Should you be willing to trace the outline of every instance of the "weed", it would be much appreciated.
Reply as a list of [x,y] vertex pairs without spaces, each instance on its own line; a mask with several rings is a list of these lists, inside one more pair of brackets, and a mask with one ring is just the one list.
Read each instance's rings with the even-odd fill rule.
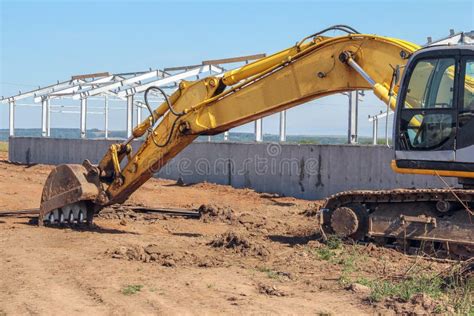
[[[427,295],[438,302],[434,311],[440,313],[446,312],[448,304],[453,307],[456,313],[474,315],[474,306],[472,302],[472,293],[474,293],[474,280],[460,276],[460,271],[453,270],[447,275],[435,275],[423,272],[422,269],[414,269],[402,280],[371,279],[363,278],[354,279],[352,275],[359,270],[358,265],[362,262],[367,261],[367,256],[359,252],[355,246],[351,247],[343,247],[341,239],[336,236],[328,236],[328,239],[324,247],[317,249],[308,248],[308,251],[320,259],[341,267],[341,274],[339,279],[339,283],[344,286],[355,282],[367,286],[371,289],[371,293],[368,298],[371,302],[378,302],[382,301],[386,298],[393,298],[402,301],[408,301],[417,294],[423,294]],[[387,264],[386,259],[382,257],[379,264]]]
[[329,249],[325,248],[320,248],[322,249],[317,249],[316,252],[320,259],[328,261],[335,256],[335,253]]
[[461,271],[459,271],[459,267],[455,267],[448,276],[444,278],[445,283],[444,286],[445,291],[447,292],[451,302],[456,311],[460,314],[474,315],[474,305],[472,300],[474,291],[474,277],[469,274],[467,276],[463,276]]
[[266,273],[268,278],[273,279],[279,279],[279,274],[278,272],[271,269],[267,267],[260,267],[256,269],[258,270],[258,271]]
[[437,299],[441,297],[443,293],[443,288],[445,284],[442,278],[438,276],[426,275],[418,275],[396,282],[385,280],[370,280],[363,278],[357,280],[356,282],[369,287],[372,289],[371,294],[368,299],[374,302],[379,302],[388,297],[398,298],[404,301],[409,301],[414,295],[423,293],[435,299]]
[[433,313],[438,314],[440,314],[446,312],[446,308],[440,304],[439,304],[435,306],[433,310]]
[[317,249],[310,249],[310,251],[314,254],[320,259],[324,260],[329,261],[332,263],[338,263],[337,261],[338,253],[340,253],[341,252],[337,250],[341,250],[343,245],[342,241],[339,237],[334,235],[329,235],[326,243],[324,247]]
[[143,287],[143,285],[128,285],[124,287],[121,292],[125,295],[133,295],[139,292],[140,292]]
[[342,246],[343,242],[342,242],[341,238],[335,235],[329,235],[326,244],[328,248],[333,250],[342,248]]
[[342,267],[343,272],[347,273],[351,273],[355,271],[356,269],[356,258],[355,254],[350,254],[340,259],[339,264],[343,266]]

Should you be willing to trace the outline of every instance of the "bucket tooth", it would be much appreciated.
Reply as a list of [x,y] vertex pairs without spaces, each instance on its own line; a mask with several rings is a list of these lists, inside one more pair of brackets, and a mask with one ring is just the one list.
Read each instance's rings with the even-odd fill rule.
[[[38,222],[41,226],[44,220],[50,212],[61,209],[62,207],[83,201],[87,204],[93,204],[99,194],[100,190],[99,183],[96,175],[92,177],[90,172],[82,165],[72,164],[64,164],[54,168],[49,175],[45,183],[42,194],[39,218]],[[92,218],[93,207],[89,207],[88,218]]]

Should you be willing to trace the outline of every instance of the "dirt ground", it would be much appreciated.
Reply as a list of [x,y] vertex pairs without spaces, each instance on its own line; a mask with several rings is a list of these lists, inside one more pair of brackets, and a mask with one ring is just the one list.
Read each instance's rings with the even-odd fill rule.
[[[315,209],[317,202],[257,193],[251,190],[208,184],[180,186],[173,181],[152,179],[137,191],[127,202],[132,205],[197,209],[202,205],[203,216],[200,220],[165,216],[147,216],[129,211],[110,210],[95,219],[95,227],[87,229],[37,227],[28,217],[0,217],[0,315],[5,314],[181,314],[318,314],[349,315],[408,312],[427,313],[433,312],[433,302],[424,300],[403,305],[370,302],[366,286],[352,282],[358,277],[374,277],[395,278],[415,268],[436,272],[448,268],[449,264],[415,259],[393,250],[367,245],[345,245],[340,250],[329,251],[319,242],[315,217],[305,215],[305,210]],[[0,153],[0,210],[38,208],[43,183],[52,167],[43,165],[25,166],[7,163],[5,153]]]

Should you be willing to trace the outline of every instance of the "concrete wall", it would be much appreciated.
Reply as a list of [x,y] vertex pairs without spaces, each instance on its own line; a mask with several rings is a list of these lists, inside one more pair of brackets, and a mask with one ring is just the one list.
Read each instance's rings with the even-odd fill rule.
[[[185,183],[208,182],[231,185],[238,188],[251,188],[261,192],[277,193],[282,195],[308,199],[319,199],[344,190],[365,189],[383,189],[403,187],[443,187],[442,181],[434,177],[396,174],[389,168],[393,151],[383,146],[339,145],[307,145],[264,143],[212,143],[196,142],[189,146],[158,173],[159,177],[174,179],[182,178]],[[14,162],[27,163],[59,164],[64,163],[80,163],[86,158],[97,164],[113,140],[54,139],[50,138],[11,137],[9,143],[9,159]],[[456,180],[449,179],[449,183],[455,186]],[[136,148],[141,143],[137,142],[132,145]]]

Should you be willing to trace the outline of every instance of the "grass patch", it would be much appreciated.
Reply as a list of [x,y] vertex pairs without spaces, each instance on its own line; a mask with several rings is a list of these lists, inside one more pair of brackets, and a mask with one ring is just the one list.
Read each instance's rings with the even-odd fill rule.
[[325,248],[320,248],[322,249],[317,249],[316,252],[317,255],[320,259],[328,261],[336,255],[331,249]]
[[327,240],[326,243],[326,244],[328,248],[333,250],[342,248],[343,243],[341,238],[335,235],[330,235]]
[[8,143],[6,142],[0,142],[0,152],[8,152]]
[[143,285],[127,285],[121,290],[122,294],[127,295],[133,295],[139,292],[140,292],[143,287]]
[[356,282],[367,286],[373,290],[368,299],[374,302],[379,302],[388,297],[398,298],[404,301],[408,301],[416,294],[424,293],[434,299],[439,299],[443,294],[443,290],[445,283],[442,277],[430,275],[415,275],[397,282],[386,280],[370,280],[362,278]]
[[[455,310],[458,314],[463,314],[474,315],[474,308],[472,300],[472,293],[474,293],[474,281],[472,278],[461,282],[451,277],[446,278],[439,275],[421,274],[413,274],[405,279],[398,281],[359,278],[356,283],[368,286],[372,291],[368,298],[372,302],[378,302],[382,301],[386,298],[396,298],[408,302],[415,294],[425,294],[429,296],[433,299],[443,303],[443,296]],[[443,312],[446,305],[442,303],[437,306],[438,312]]]
[[366,261],[367,258],[363,255],[357,254],[357,253],[354,247],[345,253],[337,262],[342,268],[341,277],[340,275],[339,283],[345,286],[351,283],[351,275],[355,272],[359,271],[358,264],[362,262]]
[[337,259],[338,254],[342,251],[343,242],[340,238],[334,235],[329,235],[324,247],[316,249],[312,249],[311,252],[316,255],[319,259],[332,262],[334,260]]
[[468,259],[467,265],[471,267],[466,271],[461,271],[463,264],[454,267],[451,272],[448,276],[444,278],[445,284],[445,290],[448,294],[449,299],[451,303],[455,309],[459,314],[463,314],[474,315],[474,304],[473,300],[474,288],[474,273],[472,273],[473,264],[471,258],[470,263]]
[[[357,245],[351,246],[344,246],[342,240],[336,236],[328,236],[328,239],[322,247],[314,248],[306,248],[306,251],[312,254],[316,258],[338,266],[342,269],[339,279],[340,285],[345,286],[354,283],[358,283],[367,286],[371,289],[371,293],[368,299],[372,302],[380,302],[387,298],[398,299],[401,301],[409,302],[416,294],[424,294],[430,297],[437,302],[435,312],[444,313],[448,307],[453,307],[457,314],[468,315],[474,315],[473,295],[474,291],[474,277],[465,277],[460,266],[454,266],[451,271],[446,271],[440,274],[434,274],[427,271],[421,266],[414,269],[407,275],[399,279],[378,278],[376,275],[372,278],[363,278],[358,275],[360,265],[368,260],[367,255],[358,251]],[[378,263],[382,265],[385,259],[380,258]]]
[[266,273],[267,277],[271,279],[279,279],[279,274],[278,272],[271,269],[267,267],[260,267],[256,269],[260,272]]

